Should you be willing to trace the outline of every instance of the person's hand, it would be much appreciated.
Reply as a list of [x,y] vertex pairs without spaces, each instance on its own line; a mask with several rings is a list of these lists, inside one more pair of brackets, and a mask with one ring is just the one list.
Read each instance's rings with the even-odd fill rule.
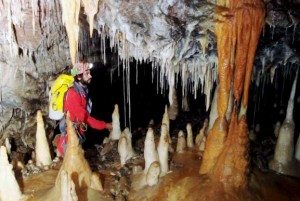
[[106,129],[110,131],[112,131],[112,124],[110,123],[106,123]]

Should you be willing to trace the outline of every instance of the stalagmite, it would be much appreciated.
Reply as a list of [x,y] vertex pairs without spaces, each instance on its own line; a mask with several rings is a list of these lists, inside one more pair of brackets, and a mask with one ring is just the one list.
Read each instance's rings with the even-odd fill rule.
[[[169,131],[170,127],[170,122],[168,110],[167,104],[165,107],[165,111],[163,115],[162,121],[162,125],[165,124],[167,128],[167,132],[169,143],[171,145],[171,144],[170,129]],[[170,152],[174,152],[173,147],[171,147],[173,146],[169,146],[169,150]]]
[[186,112],[190,111],[189,103],[187,94],[185,94],[182,98],[182,111]]
[[100,179],[98,174],[93,172],[91,176],[91,183],[90,188],[93,189],[100,191],[104,190],[103,189],[103,187]]
[[[101,199],[106,196],[103,192],[103,188],[99,176],[92,172],[90,167],[87,161],[84,156],[84,152],[80,144],[75,130],[72,123],[69,118],[69,114],[67,114],[67,118],[66,120],[67,124],[68,142],[66,151],[63,162],[58,173],[58,176],[56,177],[55,186],[51,188],[42,194],[33,195],[34,200],[46,201],[59,200],[70,200],[62,196],[68,196],[72,195],[73,199],[76,200],[75,192],[79,200],[92,200]],[[72,184],[72,181],[75,185],[75,188]],[[66,179],[68,184],[65,185]]]
[[297,144],[296,142],[295,154],[295,158],[299,161],[300,161],[300,133],[298,136]]
[[114,110],[112,116],[112,126],[113,128],[110,134],[110,139],[114,140],[118,140],[120,137],[121,133],[120,122],[119,109],[117,103],[114,108]]
[[118,152],[120,156],[121,166],[123,166],[126,162],[128,160],[134,156],[135,154],[133,149],[132,146],[131,140],[132,136],[130,130],[129,132],[129,128],[125,128],[121,135],[121,136],[118,143]]
[[[85,185],[89,187],[96,186],[98,186],[98,183],[101,183],[99,179],[99,177],[96,185],[94,179],[92,179],[93,175],[93,174],[87,161],[84,157],[84,152],[82,149],[81,145],[79,145],[79,141],[71,121],[67,117],[67,126],[68,140],[68,144],[65,156],[60,171],[65,171],[71,176],[75,174],[78,175],[78,184],[81,185]],[[56,181],[56,185],[60,183],[61,181],[59,177],[58,177]],[[101,191],[103,190],[102,186],[95,190]],[[78,186],[80,187],[75,186],[79,188],[84,186]]]
[[163,125],[164,123],[167,127],[169,133],[170,125],[170,121],[168,112],[168,108],[166,104],[165,109],[165,111],[163,115],[162,122]]
[[277,121],[274,128],[274,134],[276,138],[278,138],[281,125],[280,121]]
[[204,136],[199,146],[199,151],[204,151],[206,146],[206,136]]
[[[218,85],[215,90],[213,99],[211,105],[210,113],[209,116],[209,120],[208,127],[206,131],[208,134],[209,132],[213,126],[215,122],[218,117],[218,103],[217,105],[219,90],[219,85]],[[232,90],[229,91],[229,96],[228,107],[226,111],[226,120],[228,121],[230,118],[231,113],[232,109],[233,99],[232,94]]]
[[187,133],[187,147],[189,148],[193,148],[194,146],[193,134],[192,127],[190,123],[188,123],[186,127]]
[[160,170],[160,163],[156,161],[154,162],[150,165],[150,166],[146,176],[146,181],[149,186],[153,186],[157,184],[159,180]]
[[[157,185],[158,181],[161,171],[160,159],[157,151],[155,147],[154,136],[153,129],[150,127],[147,132],[145,141],[144,150],[144,156],[145,164],[144,171],[140,172],[135,175],[133,175],[132,182],[132,188],[136,190],[138,190],[142,188],[147,185],[150,186]],[[163,157],[164,152],[162,155],[162,153],[166,147],[160,145],[159,151],[162,157]],[[163,124],[164,129],[167,127]]]
[[16,159],[12,159],[11,163],[13,167],[14,170],[20,170],[24,169],[25,166],[24,166],[23,162],[20,161]]
[[37,122],[36,141],[35,149],[36,157],[36,165],[40,167],[42,167],[49,166],[51,163],[52,162],[50,152],[49,145],[46,137],[46,133],[45,131],[43,117],[41,111],[39,111],[41,110],[37,111],[37,118],[36,116]]
[[22,197],[22,193],[21,192],[18,184],[13,171],[12,169],[12,165],[10,164],[9,163],[7,155],[6,148],[3,146],[1,146],[0,151],[0,195],[1,201],[20,201]]
[[211,105],[209,116],[209,120],[208,129],[206,130],[207,134],[211,129],[214,123],[218,116],[217,104],[218,96],[219,87],[217,86],[214,93],[213,99]]
[[205,119],[202,127],[199,132],[200,133],[196,136],[195,143],[198,148],[202,142],[203,138],[205,138],[205,134],[208,124],[208,119]]
[[178,134],[177,144],[176,151],[178,153],[184,153],[186,150],[187,145],[185,136],[182,130],[180,130]]
[[136,174],[132,176],[132,183],[131,185],[132,189],[136,190],[136,191],[146,186],[153,186],[157,184],[158,184],[160,175],[161,174],[160,163],[157,161],[155,161],[150,164],[150,165],[147,172],[143,171]]
[[205,174],[210,173],[213,167],[216,163],[217,159],[223,148],[224,147],[225,139],[227,135],[228,127],[226,119],[218,117],[215,122],[211,130],[208,134],[208,136],[206,140],[205,149],[203,156],[202,161],[200,168],[200,174]]
[[7,152],[8,155],[11,154],[11,145],[8,137],[7,139],[6,137],[5,141],[5,145]]
[[128,153],[126,152],[128,152],[127,147],[127,140],[125,135],[123,131],[121,135],[121,136],[118,142],[118,151],[120,158],[121,166],[125,166],[124,165],[126,162]]
[[70,178],[68,173],[67,172],[63,170],[64,171],[61,171],[59,176],[62,178],[60,178],[62,182],[61,183],[61,200],[64,201],[78,201],[78,197],[77,197],[75,189],[75,185],[71,178]]
[[132,135],[129,129],[130,128],[125,128],[124,131],[125,137],[126,135],[127,142],[128,158],[128,159],[134,157],[135,155],[134,148],[133,150],[132,143]]
[[168,110],[168,113],[169,119],[174,120],[175,120],[178,115],[178,107],[177,92],[174,86],[174,89],[172,91],[172,100],[173,100],[171,105],[170,106]]
[[[68,140],[68,144],[65,156],[60,171],[65,171],[70,175],[77,173],[75,174],[77,174],[79,179],[80,179],[79,184],[81,184],[85,183],[88,187],[95,186],[99,186],[93,184],[93,180],[92,177],[93,175],[89,165],[88,165],[87,161],[84,157],[84,152],[79,144],[78,138],[75,131],[71,121],[70,121],[68,117],[67,118],[67,126]],[[100,188],[94,190],[102,191],[102,185]],[[57,185],[60,181],[59,177],[56,181]],[[102,183],[99,181],[97,181],[97,183]]]
[[294,99],[298,74],[298,71],[297,73],[294,80],[289,99],[287,109],[286,116],[284,121],[280,128],[278,138],[276,144],[274,156],[274,158],[270,163],[269,165],[272,170],[282,173],[284,173],[287,171],[285,166],[288,166],[291,161],[292,161],[294,153],[294,138],[295,124],[293,118],[294,103]]
[[147,173],[149,168],[152,163],[159,160],[158,154],[155,146],[154,137],[154,133],[152,128],[148,128],[148,130],[146,136],[144,149],[144,153],[145,165],[144,172]]
[[161,127],[161,133],[157,149],[161,169],[161,173],[164,174],[165,174],[169,171],[168,156],[169,141],[168,137],[167,128],[165,124],[164,123]]
[[213,169],[213,173],[214,179],[216,179],[223,182],[224,185],[233,186],[238,188],[242,187],[243,188],[247,187],[247,183],[248,163],[248,146],[247,127],[247,123],[244,115],[238,122],[236,111],[234,110],[232,115],[231,120],[228,136],[225,143],[224,148],[219,157],[216,164]]

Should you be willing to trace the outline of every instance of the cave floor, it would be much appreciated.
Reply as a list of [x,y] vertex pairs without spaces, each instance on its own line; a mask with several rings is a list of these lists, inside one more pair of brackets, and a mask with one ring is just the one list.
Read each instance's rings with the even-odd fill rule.
[[[135,180],[136,176],[132,175],[132,171],[131,167],[143,164],[143,160],[141,156],[129,161],[125,168],[114,162],[110,165],[111,169],[103,169],[98,170],[104,187],[105,194],[111,195],[111,198],[106,200],[168,200],[172,201],[183,200],[255,200],[269,200],[276,201],[295,200],[300,200],[300,179],[296,178],[277,174],[273,171],[263,172],[256,168],[251,171],[249,178],[249,186],[246,190],[236,189],[226,190],[219,184],[211,181],[209,177],[198,174],[201,158],[198,151],[194,150],[189,150],[182,154],[173,154],[170,163],[170,172],[166,175],[161,177],[158,184],[151,187],[147,186],[136,188]],[[35,174],[26,179],[19,181],[22,192],[30,197],[30,200],[34,200],[35,195],[43,193],[54,186],[55,181],[60,165],[59,163],[56,167],[42,173]],[[87,200],[104,200],[99,198],[92,198]],[[119,175],[128,175],[123,177]],[[116,193],[118,190],[119,194]]]

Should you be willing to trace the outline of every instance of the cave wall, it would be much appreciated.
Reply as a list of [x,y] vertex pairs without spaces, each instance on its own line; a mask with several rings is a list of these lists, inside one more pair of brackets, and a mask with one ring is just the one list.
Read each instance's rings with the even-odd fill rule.
[[34,125],[34,114],[37,109],[41,109],[46,116],[48,109],[48,85],[63,68],[70,63],[67,38],[66,32],[61,20],[61,10],[59,1],[44,2],[42,1],[16,0],[18,1],[2,1],[0,4],[0,24],[2,28],[0,31],[0,79],[0,143],[2,143],[6,137],[10,138],[14,137],[19,142],[15,142],[17,145],[32,146],[33,143],[24,136],[34,136],[35,129],[29,127]]

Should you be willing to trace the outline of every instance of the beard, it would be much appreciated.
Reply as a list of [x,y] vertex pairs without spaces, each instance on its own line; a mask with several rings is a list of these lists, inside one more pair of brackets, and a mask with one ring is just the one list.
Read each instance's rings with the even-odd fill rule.
[[86,80],[82,79],[79,81],[82,85],[86,86],[90,84],[91,80],[92,79]]

